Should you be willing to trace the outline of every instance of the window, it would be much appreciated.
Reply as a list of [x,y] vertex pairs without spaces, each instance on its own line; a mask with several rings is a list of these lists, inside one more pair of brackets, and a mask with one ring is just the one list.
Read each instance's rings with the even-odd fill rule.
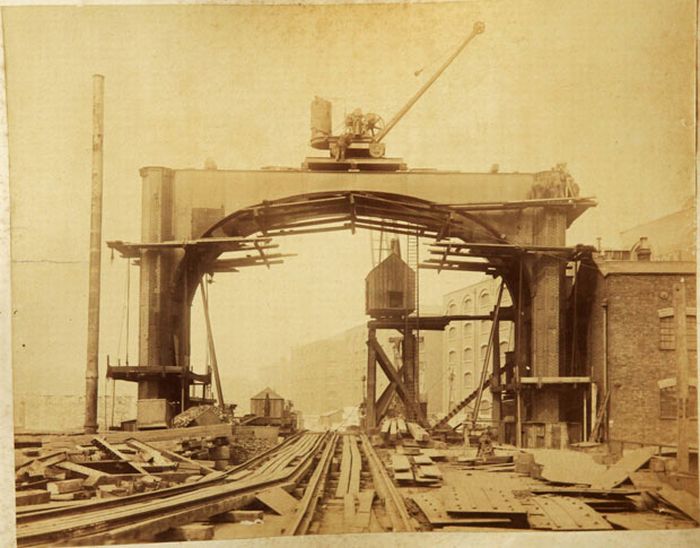
[[[659,346],[660,350],[675,350],[676,346],[675,335],[675,320],[673,308],[665,308],[658,311],[660,331]],[[696,327],[696,310],[690,307],[686,309],[686,317],[687,349],[694,352],[697,348]]]
[[479,296],[479,310],[482,314],[490,312],[491,305],[489,292],[487,290],[483,290]]
[[447,308],[447,315],[456,315],[456,304],[453,302],[449,302]]
[[454,351],[449,351],[448,356],[448,364],[451,368],[452,367],[455,365],[456,361],[456,352]]
[[473,337],[473,326],[471,322],[465,322],[464,327],[463,336],[466,342],[470,343],[472,341]]
[[490,334],[492,321],[488,320],[483,320],[480,322],[481,326],[481,334],[488,335]]
[[473,352],[471,348],[466,347],[463,351],[463,364],[466,370],[467,369],[472,369],[473,367]]
[[[658,382],[660,393],[660,419],[676,419],[678,414],[676,378],[669,378]],[[687,416],[691,418],[697,418],[697,387],[691,383],[688,388],[688,397],[686,411]]]
[[403,299],[404,293],[401,291],[388,291],[389,305],[390,308],[404,308],[404,297]]
[[483,366],[485,358],[486,358],[487,346],[486,344],[485,344],[481,346],[480,351],[480,356],[479,367]]
[[463,378],[464,385],[464,389],[466,393],[466,395],[469,395],[474,389],[474,381],[473,374],[470,372],[465,372]]
[[469,314],[473,313],[473,302],[471,297],[469,296],[468,296],[464,298],[462,305],[463,313],[465,314]]
[[453,326],[448,328],[448,336],[449,340],[454,340],[456,336],[456,328]]

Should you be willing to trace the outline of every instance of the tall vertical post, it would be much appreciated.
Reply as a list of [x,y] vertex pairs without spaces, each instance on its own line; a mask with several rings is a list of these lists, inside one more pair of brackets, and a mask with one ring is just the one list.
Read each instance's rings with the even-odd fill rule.
[[365,398],[366,404],[366,427],[368,431],[376,427],[376,352],[372,344],[370,344],[370,340],[374,339],[376,335],[374,329],[371,329],[369,334],[368,343],[367,379],[366,384],[366,394]]
[[685,473],[689,473],[689,453],[688,440],[690,431],[688,421],[688,372],[689,366],[687,346],[686,305],[685,282],[682,277],[679,283],[674,284],[673,291],[673,300],[675,327],[675,348],[677,367],[677,379],[676,384],[678,412],[677,416],[678,428],[678,446],[677,455],[678,471]]
[[200,282],[200,293],[204,312],[206,327],[208,344],[212,366],[215,377],[218,403],[219,407],[223,409],[224,403],[222,388],[213,336],[209,311],[206,285],[203,279]]
[[416,358],[416,345],[415,336],[411,329],[405,329],[403,335],[403,368],[404,374],[403,379],[409,399],[416,406],[405,409],[409,419],[414,420],[418,418],[414,413],[414,409],[420,409],[420,404],[416,389],[416,379],[417,375]]
[[501,367],[500,350],[500,323],[497,318],[495,321],[495,329],[493,338],[494,342],[494,349],[492,361],[492,381],[491,385],[492,401],[492,420],[496,427],[497,431],[497,438],[499,443],[505,442],[504,433],[504,429],[502,419],[502,407],[500,385],[501,387],[501,377],[499,373]]
[[89,282],[87,336],[86,393],[85,421],[84,426],[85,433],[92,434],[97,432],[99,334],[100,310],[101,252],[103,161],[104,85],[104,77],[100,75],[93,75],[93,127],[91,205],[91,220],[89,266]]
[[523,281],[524,272],[523,256],[519,255],[519,262],[518,291],[518,297],[516,310],[517,314],[515,334],[516,338],[516,357],[514,370],[515,392],[515,412],[516,418],[515,444],[518,448],[522,447],[522,431],[523,413],[522,396],[520,378],[521,369],[523,361]]

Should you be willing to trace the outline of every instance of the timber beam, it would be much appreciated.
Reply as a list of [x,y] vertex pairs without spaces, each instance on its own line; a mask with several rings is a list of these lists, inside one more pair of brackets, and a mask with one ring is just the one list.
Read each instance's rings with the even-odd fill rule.
[[258,251],[262,249],[268,249],[280,247],[276,244],[270,244],[271,238],[215,237],[192,240],[136,243],[131,243],[118,240],[105,242],[109,248],[118,252],[125,258],[140,258],[140,251],[166,251],[178,249],[195,249],[205,251],[215,250],[220,252],[233,251]]
[[425,424],[426,420],[423,416],[419,405],[411,399],[408,391],[405,385],[401,379],[398,372],[389,359],[373,332],[371,331],[367,342],[374,351],[376,356],[377,361],[389,380],[394,384],[399,396],[406,407],[410,410],[420,423]]

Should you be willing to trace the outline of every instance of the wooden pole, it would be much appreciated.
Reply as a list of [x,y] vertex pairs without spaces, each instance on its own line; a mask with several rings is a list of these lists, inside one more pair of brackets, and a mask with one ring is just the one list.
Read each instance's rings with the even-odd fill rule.
[[677,368],[677,380],[676,384],[678,413],[677,417],[678,427],[678,447],[677,456],[678,470],[683,473],[689,473],[689,436],[690,430],[688,422],[688,372],[689,366],[687,345],[686,307],[685,281],[682,277],[679,283],[674,284],[673,291],[673,301],[675,325],[675,348]]
[[[483,392],[483,388],[488,372],[488,366],[494,344],[499,323],[499,315],[502,297],[505,285],[503,280],[500,285],[496,303],[494,310],[494,318],[492,324],[486,352],[483,363],[481,373],[478,389],[478,393],[475,404],[474,410],[474,414],[472,418],[472,429],[475,429],[478,419]],[[496,352],[500,351],[497,348]]]
[[93,75],[93,135],[92,158],[91,219],[89,265],[89,282],[87,334],[86,399],[84,431],[88,434],[97,433],[98,377],[100,303],[101,263],[102,194],[103,178],[104,97],[104,77],[100,75]]
[[515,411],[516,417],[516,422],[515,443],[516,447],[522,447],[522,399],[520,377],[520,369],[523,361],[522,350],[523,327],[522,322],[523,310],[523,255],[521,254],[519,258],[518,299],[516,310],[517,312],[516,333],[516,359],[514,375],[516,394],[515,392],[516,407]]
[[212,331],[211,326],[208,304],[208,298],[206,294],[206,289],[203,279],[200,282],[200,292],[202,300],[205,318],[207,332],[208,346],[216,383],[218,403],[219,407],[223,409],[224,403],[218,365]]
[[[370,344],[368,339],[368,354],[367,369],[366,392],[366,425],[368,432],[377,426],[376,407],[376,352],[373,345]],[[375,337],[375,332],[371,329],[367,338],[371,339]]]
[[583,442],[587,441],[588,415],[587,402],[587,391],[585,387],[582,391],[582,405],[583,409],[582,418],[582,436],[581,438]]

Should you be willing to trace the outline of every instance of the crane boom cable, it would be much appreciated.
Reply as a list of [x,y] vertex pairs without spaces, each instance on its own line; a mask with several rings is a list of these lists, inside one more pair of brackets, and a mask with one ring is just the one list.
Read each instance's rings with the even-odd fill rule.
[[385,126],[375,138],[375,142],[380,142],[421,97],[432,85],[448,67],[469,43],[474,37],[484,32],[485,26],[483,22],[476,22],[471,33],[460,45],[457,49],[445,62],[437,71],[399,111]]

